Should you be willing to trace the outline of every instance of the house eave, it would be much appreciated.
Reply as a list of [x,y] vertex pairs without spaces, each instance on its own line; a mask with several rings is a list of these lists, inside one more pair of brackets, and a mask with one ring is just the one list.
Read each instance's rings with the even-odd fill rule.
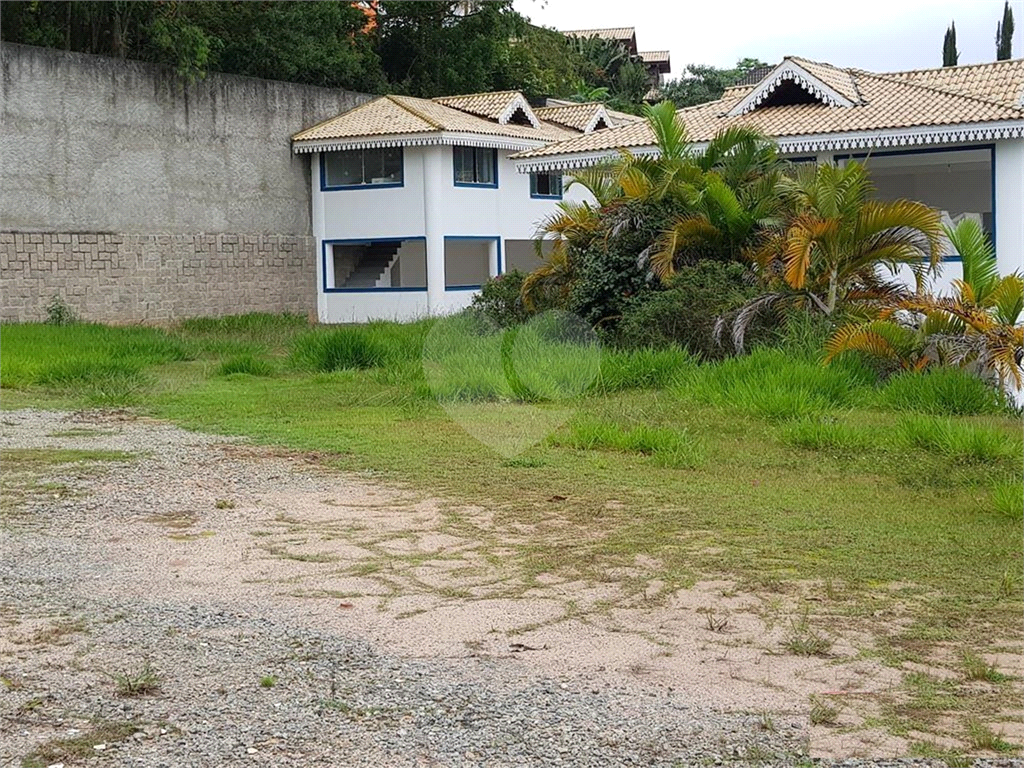
[[[828,152],[969,143],[1020,138],[1024,138],[1024,120],[1005,121],[939,126],[922,126],[910,128],[841,132],[823,134],[780,136],[773,137],[783,155],[804,154],[811,152]],[[519,159],[515,162],[519,173],[529,173],[553,170],[570,170],[591,166],[618,156],[618,148],[588,152]],[[659,154],[656,145],[627,148],[632,154],[645,155]],[[702,151],[708,142],[693,142],[693,149]]]
[[410,134],[354,137],[348,138],[292,140],[292,152],[297,154],[385,147],[406,146],[454,145],[484,147],[520,151],[538,148],[552,142],[541,139],[529,139],[451,131],[438,131]]

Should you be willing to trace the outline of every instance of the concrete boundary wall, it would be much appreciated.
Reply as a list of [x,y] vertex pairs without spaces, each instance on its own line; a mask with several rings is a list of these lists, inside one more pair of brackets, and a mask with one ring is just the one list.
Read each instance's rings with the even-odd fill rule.
[[40,320],[55,293],[85,319],[116,323],[161,322],[189,316],[233,314],[250,311],[288,311],[312,315],[316,310],[316,261],[311,227],[309,159],[290,153],[290,134],[366,101],[366,94],[213,73],[194,84],[185,84],[168,69],[143,63],[6,43],[0,45],[3,96],[0,119],[0,321]]

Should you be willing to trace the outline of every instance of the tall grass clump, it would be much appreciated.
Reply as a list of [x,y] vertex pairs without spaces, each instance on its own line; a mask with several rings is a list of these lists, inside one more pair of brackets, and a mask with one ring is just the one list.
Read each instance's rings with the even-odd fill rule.
[[653,456],[660,465],[681,468],[698,466],[704,457],[700,446],[690,438],[686,430],[677,430],[641,424],[628,428],[613,422],[596,419],[582,419],[569,424],[566,430],[558,432],[548,440],[553,445],[573,448],[579,450],[604,450]]
[[899,425],[899,434],[910,447],[924,450],[959,462],[974,463],[999,462],[1008,459],[1021,457],[1024,446],[1019,436],[1013,436],[1002,430],[985,425],[966,423],[948,418],[924,415],[915,415],[904,418]]
[[380,367],[388,361],[388,349],[368,333],[366,326],[336,327],[329,330],[315,330],[299,336],[294,341],[289,360],[292,367],[301,370],[325,373],[355,369],[360,370]]
[[829,450],[845,452],[860,452],[870,448],[877,443],[877,437],[867,430],[855,427],[837,420],[807,417],[788,422],[781,427],[780,434],[782,440],[786,445],[809,450]]
[[992,488],[991,494],[992,507],[1000,515],[1014,522],[1019,522],[1024,519],[1024,483],[1020,482],[999,483]]
[[15,389],[36,386],[84,397],[91,403],[99,405],[123,405],[131,401],[138,392],[148,386],[150,379],[145,371],[152,366],[189,358],[189,351],[185,345],[159,329],[142,327],[118,328],[93,324],[78,323],[70,325],[23,324],[5,325],[3,332],[3,362],[0,366],[0,386]]
[[875,377],[871,369],[855,360],[843,361],[825,367],[812,355],[782,348],[759,348],[745,356],[729,358],[718,363],[695,368],[675,389],[681,397],[708,404],[736,409],[772,421],[778,421],[808,417],[835,409],[851,407],[865,399]]
[[690,353],[679,347],[655,348],[648,347],[629,350],[605,350],[601,357],[599,378],[594,383],[594,390],[608,393],[631,389],[655,389],[667,387],[674,383],[685,373],[696,367],[696,361]]
[[232,357],[222,363],[217,370],[217,375],[226,376],[237,374],[243,374],[255,376],[271,376],[274,372],[274,365],[265,359],[251,354],[240,354]]
[[876,402],[880,408],[894,411],[922,413],[936,415],[973,415],[1006,413],[1009,409],[1008,399],[994,387],[967,371],[949,366],[937,366],[923,372],[904,372],[891,377],[876,393]]
[[198,352],[220,355],[258,354],[269,351],[287,348],[292,339],[309,329],[309,322],[305,316],[296,314],[247,313],[247,314],[184,319],[175,325],[174,333]]

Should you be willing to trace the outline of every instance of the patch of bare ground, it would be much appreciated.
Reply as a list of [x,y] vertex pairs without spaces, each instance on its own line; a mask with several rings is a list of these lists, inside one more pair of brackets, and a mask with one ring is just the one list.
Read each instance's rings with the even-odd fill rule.
[[[631,680],[681,691],[696,705],[726,710],[799,716],[807,723],[811,754],[824,757],[890,757],[925,750],[989,754],[1024,743],[1019,707],[1024,664],[1018,639],[988,639],[995,650],[981,657],[993,670],[989,680],[967,681],[957,649],[940,643],[914,643],[899,631],[914,624],[915,597],[880,588],[877,610],[852,611],[841,585],[770,580],[760,583],[705,578],[684,589],[667,585],[656,560],[645,555],[595,576],[568,568],[530,569],[522,565],[536,536],[550,537],[566,546],[589,532],[551,512],[524,523],[355,476],[333,473],[321,455],[207,440],[191,445],[194,466],[183,472],[159,448],[196,436],[117,415],[77,416],[72,430],[56,421],[49,430],[28,432],[5,428],[3,446],[12,449],[52,449],[123,450],[142,436],[153,451],[137,458],[134,472],[61,478],[73,491],[60,497],[67,514],[47,535],[76,537],[83,545],[82,554],[103,566],[88,588],[90,596],[189,604],[215,597],[224,606],[275,614],[318,630],[362,637],[376,646],[409,658],[485,658],[513,662],[521,673],[540,676],[576,675],[596,681]],[[0,642],[0,665],[27,646],[58,646],[88,640],[88,626],[74,618],[7,617]],[[998,739],[982,742],[980,727],[990,728]],[[54,663],[52,654],[40,653],[38,664]],[[45,484],[48,468],[42,466],[35,479]]]

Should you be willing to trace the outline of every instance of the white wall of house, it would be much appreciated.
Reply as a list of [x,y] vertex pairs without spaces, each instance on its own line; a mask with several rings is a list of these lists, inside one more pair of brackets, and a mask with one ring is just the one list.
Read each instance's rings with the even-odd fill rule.
[[[499,261],[504,272],[504,241],[531,241],[540,223],[556,209],[557,199],[530,198],[530,175],[519,173],[509,157],[514,151],[498,149],[498,187],[456,187],[454,180],[453,147],[444,145],[403,148],[403,187],[321,190],[319,154],[310,154],[313,232],[318,244],[318,316],[322,323],[362,322],[373,319],[413,320],[430,314],[446,314],[468,307],[476,291],[463,286],[480,284],[485,277],[498,274]],[[334,285],[331,241],[414,238],[425,238],[427,286],[424,290],[386,290],[338,291],[329,289]],[[583,200],[589,194],[576,186],[564,193],[565,200]],[[326,263],[322,257],[325,243],[328,249]],[[487,262],[480,256],[486,248]],[[386,276],[377,284],[386,285]]]
[[1024,138],[996,142],[995,157],[996,210],[995,214],[996,250],[1000,272],[1006,274],[1019,270],[1024,271]]

